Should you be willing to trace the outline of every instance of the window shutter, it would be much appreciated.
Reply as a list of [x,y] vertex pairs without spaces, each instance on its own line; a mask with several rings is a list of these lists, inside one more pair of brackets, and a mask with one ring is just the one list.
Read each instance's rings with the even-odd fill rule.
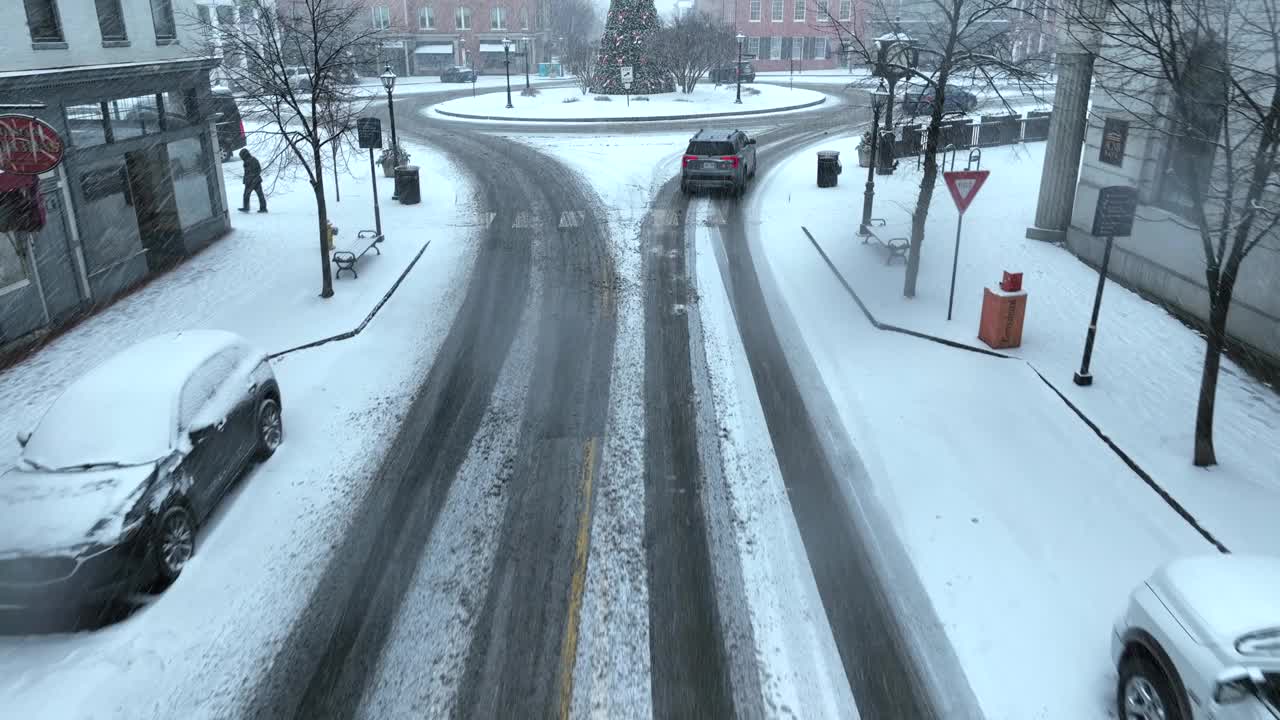
[[767,59],[769,56],[771,38],[767,36],[760,39],[760,49],[756,59],[759,60]]

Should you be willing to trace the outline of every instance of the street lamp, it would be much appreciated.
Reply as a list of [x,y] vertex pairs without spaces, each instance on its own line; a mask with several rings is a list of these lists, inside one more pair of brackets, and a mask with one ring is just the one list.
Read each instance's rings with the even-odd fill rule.
[[[393,167],[399,165],[400,155],[396,131],[393,98],[393,92],[397,76],[392,70],[388,61],[385,65],[384,71],[379,77],[387,93],[392,141],[392,147]],[[398,184],[392,196],[392,200],[398,200]]]
[[531,49],[531,41],[530,37],[526,35],[521,38],[525,59],[525,65],[526,85],[524,93],[525,96],[532,96],[530,84],[530,61],[529,57]]
[[736,85],[736,95],[735,104],[741,104],[741,77],[742,59],[743,45],[746,37],[741,33],[737,33],[736,37],[738,52],[737,64],[735,69]]
[[511,97],[510,74],[510,46],[511,42],[509,38],[504,37],[502,41],[504,53],[504,61],[506,76],[507,100],[506,108],[509,109],[513,108]]
[[877,168],[877,151],[879,132],[880,113],[889,98],[882,79],[880,84],[871,95],[873,117],[867,176],[864,193],[864,201],[862,211],[862,217],[859,234],[864,236],[868,234],[868,227],[870,223],[874,199],[874,178]]

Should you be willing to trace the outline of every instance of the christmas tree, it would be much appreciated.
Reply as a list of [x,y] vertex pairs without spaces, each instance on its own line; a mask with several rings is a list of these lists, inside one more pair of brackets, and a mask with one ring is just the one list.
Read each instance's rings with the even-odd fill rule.
[[633,80],[629,92],[633,94],[648,94],[674,91],[674,82],[655,52],[660,21],[653,0],[611,0],[605,31],[601,39],[598,60],[592,85],[592,92],[603,94],[623,94],[627,92],[620,79],[620,67],[631,66],[633,73]]

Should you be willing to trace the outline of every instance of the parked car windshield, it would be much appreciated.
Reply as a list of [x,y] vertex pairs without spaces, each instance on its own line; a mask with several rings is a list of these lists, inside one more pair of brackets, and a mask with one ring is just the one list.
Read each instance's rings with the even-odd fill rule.
[[105,464],[133,465],[154,461],[169,451],[171,407],[162,398],[128,392],[129,386],[104,384],[93,388],[73,388],[57,400],[33,432],[22,452],[21,459],[39,468],[53,470],[76,469]]

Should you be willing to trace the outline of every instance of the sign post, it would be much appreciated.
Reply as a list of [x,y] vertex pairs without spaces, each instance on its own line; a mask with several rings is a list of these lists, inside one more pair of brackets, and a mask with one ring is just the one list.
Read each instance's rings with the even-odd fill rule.
[[629,108],[630,96],[630,91],[633,81],[633,66],[627,65],[620,65],[620,75],[621,81],[627,94],[627,104]]
[[1105,247],[1090,322],[1087,332],[1080,371],[1074,374],[1073,380],[1079,387],[1092,385],[1092,377],[1089,370],[1107,272],[1114,238],[1130,236],[1137,204],[1137,192],[1135,188],[1124,186],[1110,186],[1099,190],[1091,236],[1106,238]]
[[357,123],[358,146],[369,150],[369,154],[374,203],[375,227],[377,235],[381,238],[382,234],[377,186],[376,168],[373,149],[382,147],[382,135],[380,119],[370,117],[368,118],[358,118]]
[[955,286],[958,266],[958,260],[962,223],[964,214],[991,172],[987,170],[944,171],[944,179],[959,212],[952,269],[948,306],[947,321],[952,319]]

